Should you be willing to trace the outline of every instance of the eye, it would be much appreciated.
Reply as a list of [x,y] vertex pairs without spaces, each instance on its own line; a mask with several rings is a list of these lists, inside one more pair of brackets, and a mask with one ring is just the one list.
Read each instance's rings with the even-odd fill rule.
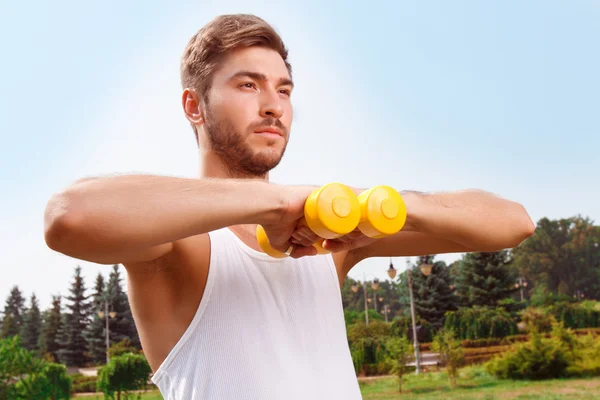
[[255,87],[254,83],[250,82],[246,82],[248,83],[244,83],[240,85],[240,87],[249,88],[255,88]]
[[283,89],[279,91],[281,92],[279,93],[283,93],[285,95],[289,97],[291,95],[291,91],[287,89]]

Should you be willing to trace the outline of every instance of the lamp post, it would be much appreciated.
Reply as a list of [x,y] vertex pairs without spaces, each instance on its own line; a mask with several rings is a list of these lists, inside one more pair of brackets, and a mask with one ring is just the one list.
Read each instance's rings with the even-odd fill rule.
[[110,345],[109,340],[109,317],[112,319],[116,318],[116,312],[112,311],[108,312],[108,301],[106,298],[103,300],[104,304],[104,311],[100,310],[101,311],[96,312],[100,319],[105,318],[105,329],[106,335],[105,339],[106,343],[106,359],[107,365],[110,361],[109,356],[109,349]]
[[576,290],[575,294],[573,296],[576,300],[580,300],[584,298],[585,298],[585,294],[580,290]]
[[[415,355],[416,373],[419,374],[421,369],[420,366],[420,355],[419,344],[417,336],[416,323],[416,318],[415,314],[413,293],[412,280],[412,274],[411,269],[409,266],[411,260],[407,259],[407,272],[409,293],[411,313],[412,324],[413,334],[413,343]],[[423,264],[419,266],[421,272],[426,276],[430,276],[432,269],[432,264]],[[393,281],[396,275],[396,271],[393,265],[390,257],[390,266],[388,270],[388,274]]]
[[515,284],[515,288],[520,288],[520,292],[521,302],[525,301],[524,300],[523,288],[525,287],[525,289],[528,285],[527,281],[524,278],[520,277],[519,276],[517,284],[516,282]]
[[[368,302],[369,302],[366,285],[366,275],[363,271],[363,290],[364,298],[365,314],[365,318],[367,327],[369,323],[368,314]],[[368,275],[373,276],[374,280],[372,284],[371,283],[371,287],[375,292],[379,287],[379,283],[377,278],[370,274]],[[354,293],[358,293],[359,288],[357,283],[354,283],[351,288]],[[375,303],[375,310],[377,310],[377,307]],[[375,293],[374,295],[374,301],[375,299]]]

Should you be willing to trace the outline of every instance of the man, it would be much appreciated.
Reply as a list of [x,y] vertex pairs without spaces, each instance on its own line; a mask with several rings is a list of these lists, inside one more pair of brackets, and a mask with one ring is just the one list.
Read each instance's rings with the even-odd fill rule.
[[[476,190],[439,194],[402,192],[409,214],[402,232],[376,241],[355,232],[323,245],[333,253],[319,256],[311,245],[317,238],[308,228],[296,226],[302,217],[304,201],[314,188],[269,184],[269,173],[280,161],[288,144],[293,112],[291,98],[293,83],[285,46],[276,32],[262,19],[249,15],[229,15],[217,17],[190,39],[181,61],[182,107],[194,130],[202,160],[198,179],[140,175],[81,179],[49,199],[45,215],[45,239],[50,248],[73,257],[101,264],[123,264],[128,274],[128,294],[144,352],[154,372],[153,379],[166,399],[361,399],[347,342],[339,289],[352,266],[369,257],[406,256],[454,252],[493,251],[516,246],[534,232],[534,225],[522,205]],[[273,247],[291,256],[281,259],[269,257],[259,249],[255,235],[257,223],[263,226]]]

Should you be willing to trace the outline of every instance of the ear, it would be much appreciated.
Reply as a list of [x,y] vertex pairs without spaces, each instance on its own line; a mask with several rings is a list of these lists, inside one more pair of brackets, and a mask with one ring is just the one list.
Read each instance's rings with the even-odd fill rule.
[[201,125],[204,121],[203,103],[201,102],[200,97],[193,89],[185,88],[182,94],[182,104],[186,118],[195,125]]

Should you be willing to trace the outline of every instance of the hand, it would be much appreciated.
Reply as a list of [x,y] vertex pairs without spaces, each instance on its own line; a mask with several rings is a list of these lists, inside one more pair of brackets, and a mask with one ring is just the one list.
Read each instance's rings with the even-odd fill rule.
[[[335,239],[329,239],[325,240],[317,235],[305,224],[298,224],[296,228],[292,234],[291,243],[305,247],[309,247],[316,242],[323,242],[323,248],[333,253],[351,250],[371,244],[377,240],[366,236],[357,228],[353,231],[345,235]],[[357,196],[362,193],[365,189],[350,187]]]
[[[294,258],[304,257],[318,254],[311,242],[305,239],[299,241],[300,235],[296,233],[299,227],[299,221],[304,217],[304,205],[306,200],[311,193],[319,187],[313,186],[281,186],[283,196],[286,206],[278,219],[261,224],[269,240],[271,247],[281,252],[285,252],[292,244],[295,246],[290,256]],[[306,229],[312,233],[310,229]]]

